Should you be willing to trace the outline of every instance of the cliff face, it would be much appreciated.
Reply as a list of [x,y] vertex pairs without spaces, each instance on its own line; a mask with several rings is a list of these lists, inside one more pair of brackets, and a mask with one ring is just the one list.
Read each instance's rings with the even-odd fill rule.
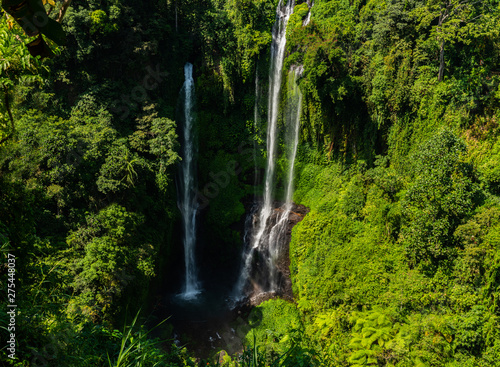
[[[279,251],[280,255],[277,262],[277,267],[279,271],[279,281],[278,296],[289,300],[293,299],[292,285],[290,275],[290,245],[293,227],[297,224],[302,221],[309,211],[309,209],[303,205],[299,205],[294,203],[291,211],[289,215],[288,224],[284,241],[278,245],[280,249]],[[276,212],[280,210],[276,208]]]
[[[266,252],[261,252],[255,258],[252,265],[251,274],[251,281],[249,286],[246,290],[248,297],[245,303],[254,306],[274,297],[278,297],[293,301],[293,296],[292,285],[290,275],[290,259],[289,252],[293,227],[302,220],[309,211],[307,207],[293,203],[284,231],[284,235],[279,237],[279,241],[276,245],[278,249],[278,257],[275,264],[277,271],[277,289],[274,291],[262,291],[262,285],[266,285],[269,281],[268,277],[269,269],[267,269],[266,256],[270,255]],[[267,225],[270,229],[276,224],[284,210],[279,202],[275,202],[274,209],[272,214],[268,221]]]

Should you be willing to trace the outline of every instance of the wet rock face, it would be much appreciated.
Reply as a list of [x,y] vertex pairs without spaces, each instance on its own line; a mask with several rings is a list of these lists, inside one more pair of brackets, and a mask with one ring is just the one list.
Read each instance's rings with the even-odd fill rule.
[[279,257],[276,265],[278,270],[279,278],[278,296],[287,299],[293,299],[292,287],[289,268],[290,264],[289,247],[291,240],[291,235],[293,227],[302,220],[309,211],[309,209],[303,205],[298,205],[294,203],[288,218],[288,225],[284,237],[279,245]]
[[[305,215],[309,212],[308,208],[302,205],[293,204],[292,208],[288,216],[287,222],[277,239],[278,258],[275,261],[274,266],[276,267],[277,287],[275,291],[267,291],[270,287],[270,278],[269,259],[271,255],[268,249],[262,248],[257,252],[252,260],[251,280],[244,290],[248,297],[242,303],[250,306],[254,306],[277,296],[289,300],[293,299],[292,287],[289,267],[290,263],[289,252],[289,247],[291,239],[291,234],[293,227],[303,219]],[[282,204],[277,202],[273,204],[275,208],[266,225],[267,229],[274,227],[284,211]]]

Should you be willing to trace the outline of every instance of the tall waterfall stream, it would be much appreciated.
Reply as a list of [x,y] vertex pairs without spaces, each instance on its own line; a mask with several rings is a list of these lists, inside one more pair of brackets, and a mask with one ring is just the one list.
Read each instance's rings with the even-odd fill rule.
[[184,99],[184,119],[182,149],[182,155],[180,179],[181,192],[178,204],[181,212],[183,227],[183,236],[185,271],[185,282],[183,290],[180,297],[186,300],[190,300],[196,298],[200,292],[195,257],[196,235],[197,226],[196,219],[198,208],[195,194],[196,182],[196,165],[195,156],[197,149],[196,145],[193,109],[195,97],[194,93],[193,64],[187,63],[184,68],[185,80],[182,91]]
[[[267,120],[259,118],[259,102],[266,102],[262,87],[257,74],[255,79],[256,98],[254,109],[254,128],[256,132],[262,124],[267,122],[266,143],[266,160],[264,180],[262,184],[262,194],[255,197],[251,212],[246,218],[245,224],[244,243],[240,269],[235,284],[230,275],[217,283],[210,279],[203,279],[203,259],[196,260],[197,247],[203,239],[197,238],[198,214],[196,169],[197,145],[194,108],[195,93],[192,64],[188,63],[184,67],[185,81],[181,91],[182,108],[181,145],[181,161],[178,182],[178,206],[182,216],[184,268],[183,286],[181,292],[157,299],[154,314],[159,319],[172,316],[171,321],[174,327],[174,337],[179,339],[179,345],[186,342],[181,335],[197,340],[198,355],[208,354],[210,350],[221,348],[232,354],[241,350],[241,337],[249,330],[245,318],[254,303],[243,300],[249,296],[266,295],[270,297],[278,293],[288,275],[283,275],[279,265],[280,258],[288,257],[288,252],[283,253],[281,247],[290,240],[290,228],[301,219],[306,212],[297,213],[292,201],[294,188],[294,168],[298,145],[302,98],[297,82],[302,72],[302,67],[293,66],[288,73],[286,92],[281,88],[285,73],[283,68],[286,42],[286,26],[294,8],[294,0],[289,0],[285,5],[281,1],[276,12],[276,20],[272,32],[271,58],[269,68],[269,82],[267,98]],[[285,165],[282,181],[277,178],[278,159],[284,159]],[[286,93],[285,108],[280,110],[280,102]],[[254,151],[254,161],[257,166],[257,151]],[[280,142],[284,143],[280,149]],[[276,196],[280,197],[279,203]]]

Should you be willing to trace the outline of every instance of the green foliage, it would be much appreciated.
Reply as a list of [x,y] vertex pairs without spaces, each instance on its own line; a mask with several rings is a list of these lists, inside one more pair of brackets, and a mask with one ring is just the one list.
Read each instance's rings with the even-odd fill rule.
[[[144,325],[136,326],[139,315],[139,311],[130,325],[125,327],[123,334],[115,330],[114,336],[121,337],[121,341],[120,348],[115,358],[111,358],[108,353],[108,359],[109,367],[131,367],[135,366],[139,367],[160,366],[170,367],[179,366],[187,366],[190,361],[183,354],[174,344],[172,353],[162,353],[157,345],[162,341],[158,339],[151,339],[150,334],[152,330],[146,331]],[[160,326],[165,320],[154,327]]]
[[[112,24],[109,22],[109,18],[105,11],[99,9],[94,11],[90,15],[91,21],[90,32],[91,34],[100,33],[104,35],[110,33],[119,29],[118,25],[116,23]],[[117,19],[120,12],[118,7],[113,6],[110,10],[113,15],[114,12],[114,18]]]
[[[290,248],[290,269],[296,305],[282,300],[270,300],[252,310],[246,350],[239,356],[227,357],[210,365],[340,366],[355,365],[414,366],[498,366],[499,343],[500,277],[500,149],[498,124],[500,103],[498,3],[490,1],[361,1],[317,0],[311,10],[305,2],[297,4],[289,21],[284,76],[292,64],[305,67],[298,83],[304,96],[294,199],[311,210],[293,230]],[[66,366],[153,365],[178,366],[199,364],[174,346],[168,353],[141,328],[126,328],[123,333],[116,331],[127,304],[144,304],[151,280],[158,274],[171,274],[177,218],[174,178],[179,158],[175,118],[183,78],[182,67],[187,60],[195,65],[199,136],[198,193],[208,199],[200,215],[205,246],[203,259],[212,269],[238,258],[245,198],[254,192],[254,159],[262,169],[262,154],[253,155],[253,140],[263,142],[271,31],[276,15],[277,1],[231,0],[135,2],[128,0],[105,2],[74,2],[63,23],[69,41],[55,60],[42,62],[28,55],[22,30],[5,17],[0,19],[0,231],[2,243],[17,254],[20,289],[19,341],[20,365],[39,364]],[[313,13],[309,25],[303,28],[303,21],[309,10]],[[1,350],[1,362],[10,362]],[[256,98],[255,76],[260,86]],[[253,121],[255,105],[259,122]]]
[[411,263],[415,265],[424,262],[424,266],[429,267],[433,261],[445,260],[454,255],[456,245],[453,240],[452,234],[463,219],[470,215],[477,202],[478,188],[471,165],[463,161],[463,157],[466,152],[466,145],[449,130],[442,130],[420,148],[420,152],[415,158],[414,173],[415,177],[413,183],[408,189],[402,203],[404,219],[400,238],[408,253]]
[[292,14],[289,19],[287,28],[289,32],[294,29],[302,26],[303,19],[306,17],[309,12],[309,8],[308,4],[304,2],[295,6]]
[[301,333],[303,327],[300,319],[299,312],[293,304],[283,300],[278,299],[274,299],[265,302],[254,308],[249,317],[249,324],[251,329],[246,336],[246,345],[252,345],[253,337],[258,344],[262,346],[262,351],[267,359],[275,359],[284,353],[293,346],[294,333]]
[[353,348],[353,352],[348,361],[355,367],[370,365],[378,365],[377,355],[383,353],[391,339],[393,332],[393,327],[391,322],[385,314],[374,311],[365,314],[361,313],[353,313],[349,321],[354,322],[353,332],[353,336],[350,342],[350,347]]
[[234,27],[234,35],[237,40],[237,46],[241,53],[241,64],[240,69],[244,78],[248,77],[253,71],[253,67],[254,57],[260,53],[271,44],[271,36],[269,32],[272,18],[268,15],[270,12],[272,3],[267,1],[245,0],[236,0],[234,1],[228,1],[225,5],[225,10],[229,19]]
[[105,162],[101,167],[100,171],[100,175],[97,181],[98,190],[105,194],[110,193],[116,193],[126,188],[134,186],[138,175],[135,169],[140,163],[138,156],[131,156],[131,152],[126,145],[121,145],[120,142],[116,142],[110,150]]
[[43,82],[41,72],[47,71],[47,66],[39,60],[31,56],[23,42],[26,37],[19,26],[12,24],[13,20],[2,16],[0,20],[0,94],[1,101],[0,108],[0,144],[12,136],[16,129],[14,117],[16,104],[12,97],[13,93],[18,89],[38,83]]
[[[350,358],[350,363],[357,365],[422,365],[437,366],[458,361],[487,364],[484,352],[476,347],[481,344],[494,349],[494,338],[488,328],[497,322],[491,310],[496,309],[496,301],[486,301],[480,288],[490,289],[490,274],[485,265],[496,274],[495,251],[486,238],[495,238],[498,219],[498,206],[492,202],[480,207],[478,178],[472,165],[466,161],[467,150],[463,141],[445,129],[421,145],[417,152],[404,158],[407,176],[389,165],[389,157],[378,156],[374,167],[367,170],[362,161],[344,173],[334,164],[323,165],[300,163],[295,199],[310,207],[312,211],[294,228],[290,247],[292,282],[299,309],[306,319],[305,334],[332,366],[344,363]],[[412,270],[414,259],[407,254],[415,247],[408,247],[408,230],[421,231],[423,219],[448,241],[436,240],[444,253],[438,256],[426,249],[428,238],[421,240],[420,265]],[[351,321],[362,320],[350,331],[345,312],[371,306],[375,311],[351,314]],[[489,312],[481,306],[481,298],[492,307]],[[446,232],[440,232],[439,219],[445,224]],[[301,157],[302,163],[311,158]],[[436,218],[427,216],[436,212]],[[344,347],[349,344],[351,353]]]
[[76,264],[75,289],[83,294],[91,292],[98,302],[106,305],[109,301],[109,297],[120,295],[122,287],[133,278],[133,274],[127,274],[126,268],[131,266],[138,269],[138,265],[131,265],[140,258],[139,253],[129,242],[136,228],[143,220],[140,216],[127,212],[125,208],[116,205],[112,205],[100,211],[96,216],[87,216],[87,227],[82,227],[76,232],[71,233],[68,238],[68,243],[71,247],[84,248],[83,256]]
[[500,167],[498,163],[500,160],[500,140],[495,143],[490,152],[490,156],[488,160],[482,164],[480,168],[483,174],[485,180],[488,185],[490,190],[496,194],[500,194]]

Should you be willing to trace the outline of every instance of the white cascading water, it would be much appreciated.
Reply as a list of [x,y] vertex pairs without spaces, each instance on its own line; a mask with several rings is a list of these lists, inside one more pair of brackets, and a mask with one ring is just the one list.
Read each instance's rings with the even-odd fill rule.
[[260,93],[259,82],[258,68],[256,68],[255,85],[255,92],[254,113],[254,126],[255,132],[256,132],[258,128],[259,118],[259,97]]
[[289,219],[293,204],[293,196],[294,188],[293,184],[295,160],[298,146],[300,120],[302,105],[302,95],[297,82],[303,71],[303,66],[294,67],[291,68],[288,77],[288,99],[286,109],[286,124],[285,146],[287,150],[286,154],[288,163],[288,167],[287,184],[285,190],[285,202],[282,206],[275,225],[271,229],[269,236],[269,248],[268,267],[270,270],[270,291],[278,291],[278,274],[277,263],[279,255],[279,244],[285,240],[286,233],[288,229]]
[[294,0],[289,0],[284,9],[280,0],[277,11],[277,19],[273,29],[273,33],[271,51],[271,61],[269,79],[268,113],[267,142],[267,164],[265,178],[264,201],[259,216],[258,228],[255,235],[252,240],[252,248],[258,248],[267,225],[267,222],[272,212],[272,208],[274,188],[274,178],[276,161],[277,141],[277,125],[279,109],[279,104],[285,48],[286,44],[286,27],[290,16],[293,12],[294,4]]
[[294,0],[289,0],[284,7],[281,0],[277,8],[276,17],[276,21],[273,27],[272,35],[271,56],[269,76],[269,89],[267,119],[267,163],[265,175],[265,182],[263,202],[258,215],[258,220],[254,224],[250,241],[250,247],[244,252],[243,261],[239,278],[237,282],[235,292],[237,298],[242,298],[245,285],[250,277],[252,262],[255,252],[261,245],[264,239],[268,221],[271,216],[272,212],[277,145],[277,127],[279,108],[280,93],[286,40],[286,27],[290,16],[293,12],[294,6]]
[[[256,135],[259,129],[259,113],[260,91],[260,86],[259,79],[258,68],[256,68],[255,85],[255,91],[254,114],[254,129],[253,133]],[[254,170],[254,188],[255,186],[254,196],[256,193],[256,189],[258,177],[258,170],[257,165],[258,167],[257,152],[258,152],[257,141],[254,135],[253,148]]]
[[310,3],[309,5],[309,1],[307,2],[309,6],[309,11],[306,17],[303,22],[303,27],[307,26],[310,23],[311,19],[312,8],[314,5],[314,0],[311,5]]
[[195,194],[195,154],[196,150],[194,128],[194,121],[193,110],[195,97],[194,92],[193,65],[189,63],[184,66],[185,82],[183,86],[184,102],[184,117],[181,171],[181,191],[178,204],[182,217],[184,233],[185,281],[184,289],[179,296],[183,299],[188,300],[195,299],[200,292],[197,276],[197,272],[195,260],[196,230],[196,217],[198,206]]

